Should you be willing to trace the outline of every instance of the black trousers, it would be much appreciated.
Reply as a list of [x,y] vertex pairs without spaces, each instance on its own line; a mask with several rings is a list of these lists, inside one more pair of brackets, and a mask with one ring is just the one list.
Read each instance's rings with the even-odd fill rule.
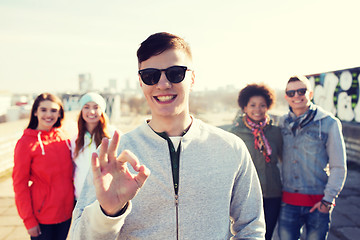
[[70,226],[71,222],[71,219],[70,219],[66,221],[58,224],[39,224],[41,232],[41,233],[42,234],[37,237],[31,237],[31,240],[66,240]]
[[264,210],[266,229],[265,239],[267,240],[271,240],[279,215],[281,203],[281,199],[280,197],[278,198],[263,198]]

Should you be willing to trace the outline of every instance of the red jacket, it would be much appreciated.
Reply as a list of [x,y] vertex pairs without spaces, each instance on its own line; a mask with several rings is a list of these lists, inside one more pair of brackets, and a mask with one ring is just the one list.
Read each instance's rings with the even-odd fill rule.
[[25,129],[23,135],[17,142],[14,153],[14,166],[12,176],[15,195],[15,201],[18,212],[24,223],[27,229],[31,228],[39,224],[54,224],[63,222],[71,218],[74,202],[73,172],[73,168],[70,150],[68,140],[57,128],[53,128],[49,132],[30,129]]

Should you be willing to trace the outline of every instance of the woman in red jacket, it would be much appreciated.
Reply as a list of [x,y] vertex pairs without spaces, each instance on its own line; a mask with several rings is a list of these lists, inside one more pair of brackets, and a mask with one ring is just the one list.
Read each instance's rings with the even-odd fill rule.
[[30,120],[28,126],[24,131],[23,135],[17,142],[14,153],[14,165],[12,177],[15,195],[15,200],[18,212],[23,221],[26,228],[32,239],[66,239],[70,225],[72,212],[74,205],[73,168],[70,149],[68,139],[60,130],[61,124],[64,117],[64,110],[61,100],[57,97],[48,93],[43,93],[36,98],[32,107]]

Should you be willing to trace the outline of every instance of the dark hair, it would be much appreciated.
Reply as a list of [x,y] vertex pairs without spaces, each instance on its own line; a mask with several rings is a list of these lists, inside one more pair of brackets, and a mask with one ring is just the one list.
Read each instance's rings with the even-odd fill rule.
[[273,90],[264,84],[249,84],[239,92],[238,100],[238,104],[241,109],[243,110],[247,105],[251,97],[256,96],[261,96],[265,99],[268,109],[270,109],[273,105],[275,101],[275,94]]
[[144,61],[152,57],[160,54],[167,50],[172,49],[181,49],[186,53],[190,60],[192,59],[191,51],[188,43],[182,38],[172,34],[165,32],[160,32],[149,36],[146,40],[142,42],[137,52],[138,63],[139,65]]
[[38,125],[38,119],[35,115],[36,112],[39,106],[42,101],[50,101],[58,104],[60,108],[59,111],[60,116],[59,117],[55,124],[54,123],[53,127],[61,127],[63,119],[64,119],[64,109],[61,99],[56,96],[52,94],[48,93],[43,93],[39,95],[38,95],[35,100],[32,106],[30,120],[28,125],[27,128],[34,129],[36,129]]
[[[109,121],[107,116],[103,111],[100,118],[98,124],[93,131],[94,136],[94,140],[97,148],[101,143],[102,139],[105,137],[110,138],[110,137],[107,126],[108,126],[108,121]],[[76,145],[74,153],[74,157],[75,159],[82,150],[83,150],[84,142],[84,136],[87,131],[86,124],[86,123],[82,116],[82,111],[81,109],[78,119],[78,135],[76,140],[75,141]]]
[[[311,90],[311,84],[309,80],[306,76],[302,75],[296,75],[291,77],[290,77],[286,85],[287,86],[290,82],[294,82],[299,81],[305,84],[307,89],[310,90]],[[285,90],[286,92],[286,89]]]

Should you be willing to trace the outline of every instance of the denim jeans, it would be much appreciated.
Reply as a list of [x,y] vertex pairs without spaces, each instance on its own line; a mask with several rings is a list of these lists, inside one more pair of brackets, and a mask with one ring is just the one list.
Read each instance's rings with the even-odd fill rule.
[[305,224],[306,230],[306,235],[305,239],[310,240],[325,240],[327,237],[330,225],[330,219],[331,213],[323,213],[316,210],[310,214],[311,207],[306,207],[290,205],[282,202],[279,219],[279,226],[278,230],[279,236],[281,240],[295,240],[299,239],[301,233],[301,229]]

